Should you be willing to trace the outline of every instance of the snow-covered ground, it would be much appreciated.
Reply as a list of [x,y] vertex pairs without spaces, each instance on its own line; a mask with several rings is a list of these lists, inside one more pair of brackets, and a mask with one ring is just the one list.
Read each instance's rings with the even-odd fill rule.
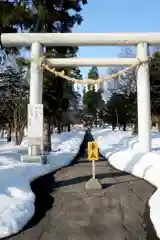
[[[24,226],[34,213],[34,203],[35,197],[30,188],[30,182],[36,178],[70,163],[71,160],[76,156],[84,136],[84,131],[77,132],[76,130],[70,133],[54,134],[52,141],[52,146],[53,152],[47,157],[48,163],[46,166],[39,163],[27,163],[21,162],[21,156],[27,153],[27,139],[23,140],[22,145],[18,147],[13,145],[13,143],[7,143],[3,141],[0,141],[0,238],[8,236],[17,232]],[[144,154],[138,152],[138,138],[131,135],[131,132],[124,132],[118,131],[112,132],[111,128],[107,127],[106,129],[93,129],[92,133],[99,146],[101,153],[108,158],[109,163],[117,169],[128,172],[138,177],[146,180],[157,187],[157,191],[152,195],[149,201],[150,211],[150,216],[158,236],[160,239],[160,206],[159,208],[160,197],[160,134],[155,132],[152,133],[152,152]]]
[[158,237],[160,238],[160,133],[152,132],[152,152],[145,154],[138,152],[138,137],[131,135],[131,132],[125,132],[117,131],[113,132],[111,128],[107,127],[109,128],[103,129],[93,129],[92,133],[94,137],[98,144],[101,154],[105,156],[108,160],[110,164],[121,171],[125,171],[145,180],[146,180],[158,188],[156,191],[151,197],[149,201],[150,211],[150,217],[152,221]]
[[31,190],[30,186],[30,182],[38,177],[46,174],[63,166],[68,165],[75,156],[76,156],[84,137],[84,131],[76,132],[78,131],[74,131],[69,133],[67,132],[60,134],[54,134],[52,141],[52,148],[54,150],[47,158],[47,165],[43,165],[39,163],[27,163],[21,162],[21,156],[27,153],[27,139],[24,139],[21,146],[14,146],[13,143],[6,143],[4,140],[0,142],[0,238],[2,238],[18,232],[28,221],[34,214],[35,206],[34,207],[35,196]]

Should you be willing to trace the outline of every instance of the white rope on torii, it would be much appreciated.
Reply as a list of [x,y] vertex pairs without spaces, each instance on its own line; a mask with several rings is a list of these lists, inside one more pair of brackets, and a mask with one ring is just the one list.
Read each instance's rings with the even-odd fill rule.
[[[140,61],[137,57],[137,61],[130,65],[130,66],[123,69],[122,69],[116,73],[115,73],[108,75],[100,77],[97,79],[96,80],[92,79],[77,79],[70,77],[67,75],[66,75],[64,70],[62,71],[58,71],[53,67],[51,67],[51,63],[50,65],[48,59],[43,56],[37,62],[36,58],[33,57],[29,60],[32,62],[38,63],[41,68],[42,66],[42,69],[46,69],[48,71],[52,73],[56,76],[62,77],[64,79],[68,81],[72,82],[76,84],[86,85],[87,84],[93,85],[96,84],[98,85],[105,82],[106,81],[111,79],[115,79],[122,75],[124,73],[141,65],[141,64],[146,63],[150,61],[150,58],[144,61]],[[56,58],[55,61],[56,63]]]

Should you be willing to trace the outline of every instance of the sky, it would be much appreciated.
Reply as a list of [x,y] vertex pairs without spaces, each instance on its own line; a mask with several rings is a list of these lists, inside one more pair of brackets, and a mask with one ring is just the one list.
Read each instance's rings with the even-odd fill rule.
[[[160,5],[160,0],[98,0],[88,0],[88,4],[83,6],[83,10],[81,13],[84,20],[80,26],[75,26],[74,32],[94,32],[98,33],[115,32],[160,32],[160,11],[159,13]],[[118,56],[122,49],[121,47],[80,47],[79,51],[78,56],[82,58],[113,58]],[[101,75],[106,74],[106,68],[99,69]],[[82,71],[85,77],[87,75],[87,68],[83,68]]]
[[[75,26],[72,32],[93,32],[97,33],[116,32],[160,32],[160,19],[159,14],[160,4],[160,0],[99,0],[88,0],[88,4],[83,6],[81,14],[84,20],[80,26]],[[78,57],[83,58],[113,58],[118,56],[123,49],[120,47],[79,47]],[[107,75],[107,68],[99,68],[100,75]],[[81,68],[84,77],[87,77],[88,68]]]

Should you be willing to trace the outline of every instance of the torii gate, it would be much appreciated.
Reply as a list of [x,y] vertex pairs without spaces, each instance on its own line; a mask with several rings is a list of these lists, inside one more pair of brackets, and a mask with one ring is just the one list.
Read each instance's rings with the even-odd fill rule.
[[[36,106],[42,106],[43,77],[41,68],[39,64],[39,60],[42,55],[42,46],[110,46],[137,46],[137,57],[135,58],[97,59],[78,59],[74,58],[72,59],[47,59],[54,67],[81,66],[91,66],[95,65],[100,66],[106,66],[123,65],[128,66],[140,61],[147,61],[137,66],[137,88],[138,110],[138,127],[139,147],[139,151],[145,153],[151,151],[151,122],[150,99],[149,67],[147,60],[148,60],[148,45],[160,45],[160,33],[12,33],[7,34],[1,34],[1,42],[4,47],[18,47],[31,46],[31,58],[35,58],[35,61],[31,62],[30,91],[30,101],[29,99],[30,106],[33,106],[33,115],[36,115]],[[31,122],[29,137],[30,145],[36,142],[36,138],[41,140],[37,142],[37,147],[32,146],[32,151],[31,155],[35,155],[39,154],[40,143],[43,139],[43,118],[37,117],[37,122],[39,118],[41,125],[37,126],[38,132],[34,134],[35,122]]]

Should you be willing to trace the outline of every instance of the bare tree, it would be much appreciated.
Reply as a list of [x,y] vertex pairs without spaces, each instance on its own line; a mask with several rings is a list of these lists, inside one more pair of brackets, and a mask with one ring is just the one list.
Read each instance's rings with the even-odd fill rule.
[[[133,68],[128,70],[119,76],[115,79],[111,79],[109,82],[108,86],[108,90],[110,94],[111,97],[114,93],[118,94],[122,94],[125,95],[128,100],[129,98],[133,99],[133,104],[136,105],[136,69]],[[126,48],[122,48],[121,53],[120,51],[119,57],[124,58],[131,58],[135,57],[135,49],[133,48],[124,47]],[[121,70],[126,68],[123,66],[117,66],[108,69],[109,74],[116,73]],[[135,107],[134,107],[133,122],[135,129],[137,129],[137,127],[135,125],[137,125],[137,112]]]
[[[124,92],[127,94],[128,94],[132,91],[136,91],[136,69],[131,69],[129,70],[128,70],[115,79],[110,79],[112,80],[108,81],[108,91],[109,91],[111,95],[116,92],[120,93]],[[135,49],[133,48],[123,47],[119,55],[120,58],[131,58],[135,57]],[[125,68],[124,66],[114,66],[116,67],[109,68],[108,71],[109,74],[113,74]]]

